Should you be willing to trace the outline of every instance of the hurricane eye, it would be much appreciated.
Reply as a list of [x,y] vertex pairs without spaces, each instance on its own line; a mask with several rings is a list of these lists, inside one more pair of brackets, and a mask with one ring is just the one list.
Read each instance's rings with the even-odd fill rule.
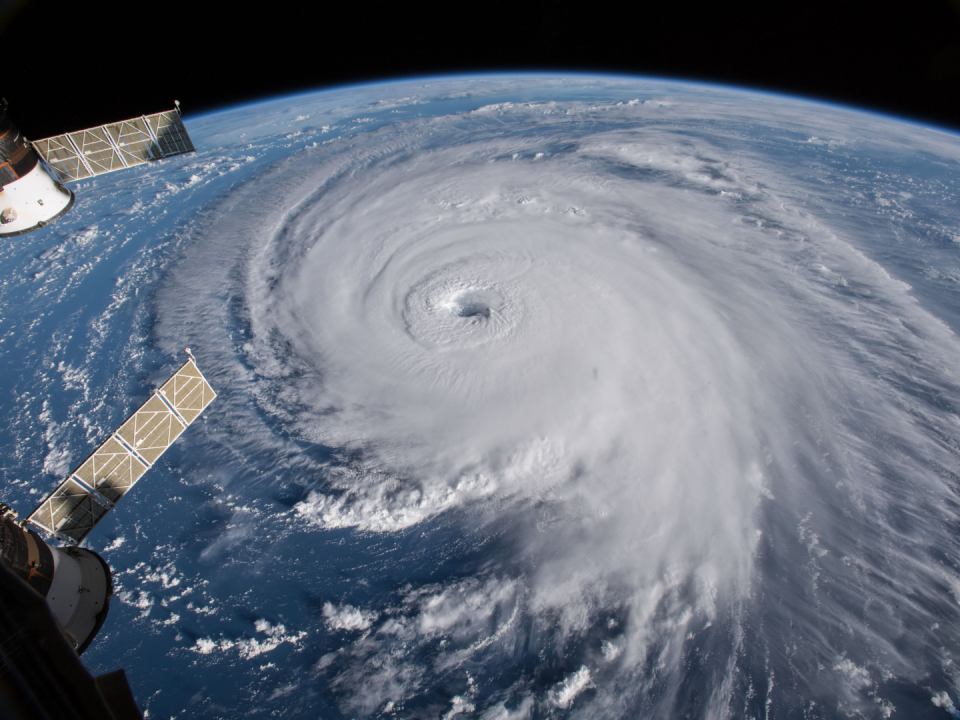
[[490,315],[490,308],[485,303],[478,301],[467,301],[460,304],[455,305],[453,309],[454,314],[463,317],[472,317],[481,316],[488,319]]
[[457,317],[468,318],[478,318],[489,319],[492,312],[498,309],[502,303],[502,298],[495,292],[488,290],[467,290],[456,294],[444,303],[444,307]]

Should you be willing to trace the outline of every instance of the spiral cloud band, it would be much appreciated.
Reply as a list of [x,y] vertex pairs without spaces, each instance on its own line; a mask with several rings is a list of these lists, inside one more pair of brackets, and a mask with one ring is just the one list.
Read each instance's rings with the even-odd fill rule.
[[[314,677],[347,716],[606,717],[776,717],[888,716],[899,707],[941,711],[930,697],[951,688],[960,584],[956,569],[957,391],[955,368],[960,349],[948,315],[918,296],[895,268],[897,241],[914,232],[925,191],[901,167],[907,154],[944,157],[956,183],[960,142],[949,136],[828,108],[810,119],[799,102],[638,84],[631,97],[501,102],[394,122],[336,137],[336,127],[240,181],[193,224],[182,257],[161,285],[157,302],[160,341],[197,347],[233,420],[233,462],[266,466],[303,489],[283,522],[262,519],[263,528],[316,535],[340,529],[377,537],[423,536],[479,549],[468,571],[421,575],[382,594],[326,600],[321,621],[333,640],[313,665]],[[870,166],[872,189],[859,185],[857,162]],[[949,217],[932,229],[950,247]]]

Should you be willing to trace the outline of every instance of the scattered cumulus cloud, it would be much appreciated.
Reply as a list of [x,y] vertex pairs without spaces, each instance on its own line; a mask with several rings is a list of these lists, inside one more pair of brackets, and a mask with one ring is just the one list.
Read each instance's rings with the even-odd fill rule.
[[379,616],[376,612],[362,610],[347,604],[336,606],[327,601],[323,607],[324,622],[327,628],[332,631],[339,630],[345,630],[352,631],[369,629]]

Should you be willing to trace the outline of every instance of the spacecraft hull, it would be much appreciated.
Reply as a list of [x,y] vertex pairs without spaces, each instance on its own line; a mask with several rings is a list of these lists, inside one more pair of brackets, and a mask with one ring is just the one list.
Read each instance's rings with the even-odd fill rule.
[[50,175],[34,153],[36,163],[25,175],[3,186],[0,192],[0,237],[13,236],[36,230],[57,219],[70,209],[74,201],[74,194]]
[[60,548],[48,545],[35,532],[13,521],[12,517],[7,516],[2,519],[2,537],[0,543],[3,564],[45,599],[50,610],[66,637],[78,654],[85,650],[104,622],[112,593],[112,577],[108,566],[98,554],[85,548]]
[[6,115],[5,106],[0,106],[0,237],[17,235],[40,228],[64,214],[73,204],[74,194],[55,179],[37,153]]

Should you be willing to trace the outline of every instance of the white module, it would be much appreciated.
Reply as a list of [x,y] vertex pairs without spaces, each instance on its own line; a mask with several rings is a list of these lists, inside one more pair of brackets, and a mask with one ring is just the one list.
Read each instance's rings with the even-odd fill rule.
[[52,178],[41,162],[37,162],[35,166],[20,178],[3,186],[0,190],[0,236],[16,235],[40,228],[64,214],[73,204],[74,196],[71,191]]

